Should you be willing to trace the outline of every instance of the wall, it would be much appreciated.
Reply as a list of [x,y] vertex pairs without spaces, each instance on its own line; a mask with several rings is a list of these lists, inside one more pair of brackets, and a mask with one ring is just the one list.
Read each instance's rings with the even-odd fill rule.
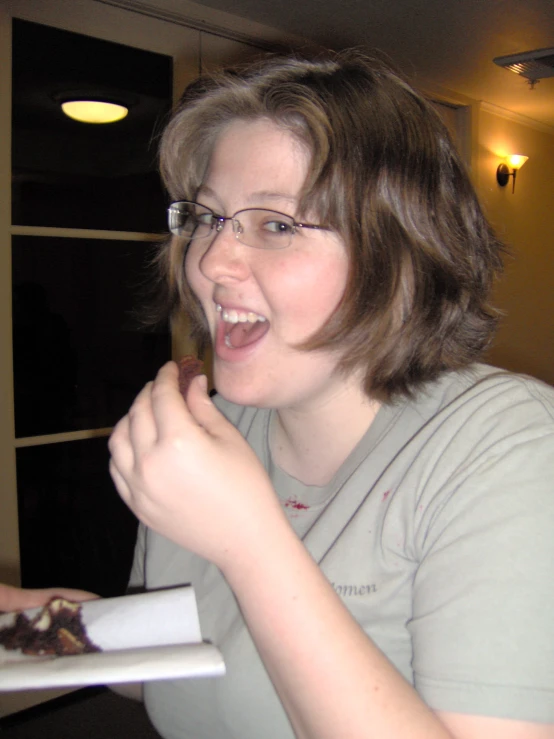
[[[488,215],[500,236],[509,246],[511,254],[505,261],[507,271],[495,290],[495,303],[506,313],[488,359],[492,363],[512,370],[531,374],[554,385],[554,130],[510,117],[505,117],[490,106],[481,106],[478,124],[477,184],[482,201]],[[504,154],[519,153],[529,156],[529,160],[518,173],[515,190],[512,195],[512,179],[504,189],[496,183],[496,169]],[[554,84],[546,79],[543,84]]]
[[19,541],[17,525],[17,510],[14,436],[12,374],[11,277],[11,250],[7,230],[11,217],[11,200],[6,194],[11,193],[11,153],[10,146],[11,106],[3,102],[11,99],[11,76],[1,71],[11,68],[11,31],[8,14],[0,2],[0,582],[17,583],[19,575]]

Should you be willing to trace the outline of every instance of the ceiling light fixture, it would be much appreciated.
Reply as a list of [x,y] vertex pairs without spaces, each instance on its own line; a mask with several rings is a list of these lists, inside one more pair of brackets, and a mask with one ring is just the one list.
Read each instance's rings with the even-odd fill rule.
[[61,107],[65,115],[75,120],[86,123],[97,124],[101,124],[112,123],[121,120],[127,116],[128,112],[128,108],[122,105],[104,101],[88,100],[69,100],[61,103]]
[[529,157],[523,155],[515,154],[506,157],[505,162],[498,165],[496,176],[498,184],[502,187],[506,186],[509,180],[510,176],[513,177],[513,186],[512,193],[515,193],[515,183],[517,171],[525,164]]
[[96,124],[107,124],[122,120],[127,116],[131,107],[138,102],[135,97],[123,91],[84,88],[84,89],[63,90],[53,94],[53,99],[61,108],[64,114],[74,120],[85,123]]

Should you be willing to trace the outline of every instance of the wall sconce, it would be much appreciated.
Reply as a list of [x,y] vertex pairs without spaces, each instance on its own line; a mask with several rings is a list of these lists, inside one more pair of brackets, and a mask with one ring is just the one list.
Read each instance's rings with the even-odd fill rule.
[[517,171],[523,166],[528,159],[528,156],[518,155],[509,155],[506,159],[506,163],[502,163],[497,167],[496,177],[498,184],[502,187],[507,185],[510,176],[513,176],[513,186],[512,193],[515,193],[515,183]]

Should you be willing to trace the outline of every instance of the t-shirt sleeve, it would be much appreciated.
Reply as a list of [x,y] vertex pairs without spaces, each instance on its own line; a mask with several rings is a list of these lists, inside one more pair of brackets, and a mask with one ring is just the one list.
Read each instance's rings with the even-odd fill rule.
[[414,583],[413,616],[409,624],[414,652],[413,666],[416,690],[433,709],[554,723],[554,426],[550,408],[527,392],[516,392],[509,404],[497,398],[458,429],[433,463],[432,482],[421,493],[417,508],[420,516],[416,536],[420,560]]

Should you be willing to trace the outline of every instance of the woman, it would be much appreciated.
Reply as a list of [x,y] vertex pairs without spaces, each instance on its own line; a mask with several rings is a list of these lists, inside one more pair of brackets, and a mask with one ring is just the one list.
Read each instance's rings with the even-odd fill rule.
[[380,63],[349,54],[320,60],[276,59],[245,71],[198,82],[189,89],[162,139],[161,166],[173,202],[168,215],[173,236],[165,257],[173,299],[188,307],[197,338],[210,337],[214,350],[215,404],[207,396],[205,378],[194,379],[185,401],[179,396],[176,365],[169,363],[141,393],[110,439],[112,476],[121,495],[142,522],[130,585],[154,588],[190,582],[195,586],[204,637],[220,646],[228,668],[225,679],[147,683],[146,707],[161,736],[205,738],[448,737],[541,739],[554,736],[554,605],[550,587],[553,571],[554,392],[538,382],[474,363],[489,341],[496,318],[487,297],[501,263],[499,250],[445,129],[429,106],[395,73]]

